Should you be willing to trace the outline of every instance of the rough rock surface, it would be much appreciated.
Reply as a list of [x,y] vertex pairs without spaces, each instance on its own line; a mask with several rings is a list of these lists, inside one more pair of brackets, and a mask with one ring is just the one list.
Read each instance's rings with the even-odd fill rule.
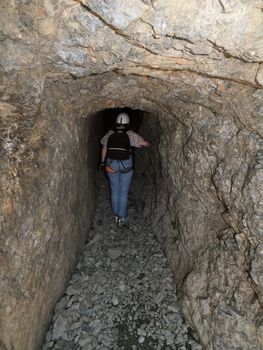
[[[96,121],[90,116],[106,108],[126,106],[147,111],[156,116],[156,122],[144,124],[155,136],[156,142],[148,161],[140,163],[150,175],[144,197],[148,204],[144,212],[151,216],[154,230],[162,243],[174,272],[184,312],[207,349],[260,349],[263,345],[262,335],[263,253],[262,241],[263,125],[262,39],[263,23],[262,0],[190,0],[168,0],[130,1],[128,7],[126,1],[60,0],[4,1],[0,5],[0,96],[1,188],[0,214],[1,224],[0,345],[3,349],[32,350],[40,344],[54,304],[63,291],[74,265],[77,252],[81,250],[86,239],[93,206],[93,176]],[[89,117],[86,122],[80,117]]]
[[201,350],[202,348],[196,341],[197,336],[184,319],[181,313],[176,296],[173,276],[159,243],[153,235],[150,221],[142,216],[144,204],[134,190],[129,196],[129,208],[130,222],[129,229],[122,229],[115,224],[110,207],[109,190],[106,179],[101,176],[96,208],[92,229],[90,235],[92,239],[87,245],[74,273],[64,296],[57,303],[52,323],[46,337],[46,342],[42,350],[91,349],[150,349],[188,349]]
[[[161,164],[159,173],[149,172],[149,167],[143,170],[149,177],[145,192],[146,214],[151,216],[154,229],[165,248],[176,279],[179,293],[182,299],[184,313],[196,328],[207,349],[260,349],[262,342],[262,293],[261,278],[262,274],[259,238],[262,222],[258,214],[257,205],[261,191],[262,180],[258,181],[262,174],[261,158],[262,140],[246,130],[241,131],[228,119],[213,116],[211,111],[202,109],[192,113],[191,130],[179,122],[167,128],[170,118],[162,118],[159,125],[150,118],[145,122],[145,131],[150,130],[152,135],[158,135],[157,130],[161,130],[162,137],[155,151],[149,153],[150,160],[141,164]],[[251,185],[259,189],[251,195]],[[242,337],[242,345],[238,342]],[[156,192],[154,196],[148,194]],[[233,336],[233,329],[237,332]],[[242,329],[242,336],[238,333]]]
[[[18,127],[10,121],[10,137],[3,142],[5,153],[9,158],[9,162],[2,169],[7,171],[2,173],[1,182],[4,193],[1,203],[1,276],[0,289],[1,311],[1,331],[5,344],[3,348],[12,349],[14,345],[17,349],[23,349],[23,344],[27,338],[28,342],[25,348],[35,348],[35,344],[39,342],[39,334],[47,327],[48,321],[47,317],[42,318],[43,314],[51,314],[54,306],[53,298],[57,299],[64,290],[64,285],[70,276],[76,260],[76,255],[85,242],[93,213],[94,202],[93,173],[87,169],[94,167],[94,163],[97,159],[95,154],[87,152],[87,147],[93,146],[94,150],[92,135],[96,130],[92,119],[84,120],[68,114],[66,119],[58,110],[56,104],[48,105],[43,103],[39,120],[35,126],[25,126],[20,133],[16,133]],[[29,128],[33,131],[30,135],[25,135]],[[16,333],[16,346],[12,338]],[[52,119],[52,115],[56,115],[56,120]],[[27,142],[24,146],[24,136]],[[31,332],[33,326],[36,332]],[[38,160],[34,157],[38,153]],[[51,280],[54,287],[50,287]]]

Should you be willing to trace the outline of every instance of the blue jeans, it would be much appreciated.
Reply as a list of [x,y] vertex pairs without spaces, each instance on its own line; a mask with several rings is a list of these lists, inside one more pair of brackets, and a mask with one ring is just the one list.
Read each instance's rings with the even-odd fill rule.
[[132,166],[132,157],[128,158],[130,159],[120,161],[120,160],[107,159],[107,165],[116,171],[116,173],[108,173],[109,180],[111,191],[111,200],[112,210],[115,216],[127,220],[128,216],[127,210],[128,200],[128,193],[133,173],[133,170],[126,173],[122,173],[118,171]]

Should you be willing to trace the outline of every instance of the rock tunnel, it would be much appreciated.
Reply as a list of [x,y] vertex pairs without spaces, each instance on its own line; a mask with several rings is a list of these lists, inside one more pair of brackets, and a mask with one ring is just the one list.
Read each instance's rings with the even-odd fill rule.
[[92,220],[96,193],[94,185],[95,170],[98,160],[99,139],[103,126],[102,112],[107,109],[128,108],[141,111],[143,118],[141,131],[146,138],[155,140],[153,146],[138,163],[146,178],[142,193],[146,215],[150,217],[154,231],[164,250],[173,272],[184,315],[197,332],[205,349],[232,349],[260,350],[263,345],[262,307],[263,227],[263,40],[263,4],[261,0],[218,0],[198,1],[131,0],[128,4],[121,0],[106,1],[84,0],[4,1],[0,3],[1,110],[1,211],[0,348],[4,350],[35,350],[42,344],[55,303],[63,292],[85,243],[89,240],[89,230]]

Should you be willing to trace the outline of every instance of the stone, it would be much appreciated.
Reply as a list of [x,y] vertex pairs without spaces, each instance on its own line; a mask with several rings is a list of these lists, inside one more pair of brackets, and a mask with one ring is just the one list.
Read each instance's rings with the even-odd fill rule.
[[142,329],[139,328],[137,331],[137,334],[141,336],[144,336],[145,338],[146,334],[146,331]]
[[121,256],[122,252],[122,249],[120,248],[112,248],[108,249],[107,253],[108,255],[111,259],[117,259]]
[[197,342],[193,340],[189,340],[188,343],[191,347],[192,350],[202,350],[202,349],[201,345],[197,343]]
[[80,328],[81,326],[81,322],[76,322],[72,323],[68,329],[70,330],[74,330]]
[[[145,282],[145,296],[154,291],[153,301],[161,289],[159,284],[160,272],[166,263],[173,269],[174,280],[154,305],[147,299],[142,302],[144,310],[153,310],[173,302],[166,299],[177,290],[183,314],[198,331],[204,346],[209,349],[212,333],[215,350],[242,348],[253,350],[262,347],[260,321],[262,313],[262,255],[259,248],[262,244],[262,163],[258,154],[262,147],[263,128],[262,85],[262,5],[260,0],[246,1],[206,1],[190,0],[129,1],[129,7],[124,0],[102,1],[73,1],[50,0],[45,2],[29,1],[4,1],[0,18],[1,96],[0,154],[1,182],[0,187],[1,255],[0,318],[1,347],[17,350],[38,349],[58,298],[64,295],[68,308],[76,313],[69,323],[78,322],[78,302],[83,317],[94,317],[98,303],[110,287],[97,282],[105,266],[110,267],[115,285],[105,304],[109,305],[117,312],[130,288],[138,298]],[[99,174],[95,171],[99,149],[99,140],[104,130],[102,110],[126,107],[143,117],[139,132],[153,143],[151,148],[136,153],[135,188],[138,200],[130,203],[129,213],[135,228],[129,246],[125,245],[126,235],[120,236],[109,212],[102,205],[92,225],[96,190]],[[149,256],[145,252],[138,252],[145,232],[153,240],[158,239],[168,258]],[[67,292],[68,279],[77,264],[78,271],[98,272],[94,279],[85,283],[74,278]],[[124,259],[136,268],[114,280],[114,276]],[[95,283],[102,286],[103,292],[91,296],[88,306],[82,302]],[[145,277],[138,279],[128,288],[128,279],[145,272]],[[106,230],[109,240],[103,251],[95,241],[102,243]],[[93,238],[88,255],[80,258],[85,246]],[[111,301],[114,291],[120,303],[114,308]],[[58,341],[56,347],[69,347],[70,341]],[[140,320],[141,312],[134,306],[134,320]],[[122,250],[109,257],[107,251],[117,247]],[[125,280],[125,291],[118,289],[119,279]],[[166,320],[180,324],[182,317],[172,321],[167,315]],[[71,334],[65,331],[61,336],[71,338]],[[56,308],[63,311],[64,301]],[[161,254],[160,246],[153,254]],[[93,348],[101,346],[94,340]]]
[[44,344],[43,349],[44,350],[52,349],[54,344],[54,342],[48,342]]
[[68,320],[62,316],[60,315],[59,314],[55,322],[54,323],[53,334],[52,338],[55,339],[59,339],[62,335],[67,329],[68,325]]
[[112,303],[115,307],[116,306],[119,304],[118,298],[114,295],[112,298]]
[[125,285],[124,281],[120,281],[118,287],[121,292],[124,292],[126,288]]
[[56,350],[72,350],[73,346],[74,348],[74,344],[73,342],[69,342],[61,340],[62,341],[58,340],[60,341],[57,341],[53,349]]
[[141,344],[144,343],[145,339],[145,337],[141,336],[140,336],[138,341],[140,345]]
[[174,313],[178,313],[179,312],[179,308],[176,306],[172,305],[168,305],[167,309],[169,310],[167,311],[170,311]]
[[263,66],[262,63],[259,67],[256,77],[257,84],[258,82],[262,87],[263,85]]
[[164,333],[167,345],[172,345],[174,342],[175,335],[168,330],[167,329]]
[[[79,287],[76,293],[74,288],[74,294],[66,304],[63,296],[56,313],[54,316],[54,324],[50,328],[57,326],[58,320],[62,317],[67,319],[67,325],[61,330],[62,334],[59,340],[70,342],[74,340],[76,348],[98,348],[103,349],[114,347],[118,343],[121,348],[127,343],[136,342],[137,346],[148,343],[148,339],[154,342],[161,340],[161,345],[173,346],[175,334],[180,333],[185,345],[189,340],[186,333],[189,328],[181,316],[180,322],[176,322],[179,315],[179,307],[175,301],[175,292],[171,287],[171,274],[165,256],[161,251],[157,240],[153,241],[153,235],[147,235],[152,231],[150,227],[135,234],[133,230],[116,230],[114,237],[107,234],[108,223],[106,218],[101,223],[101,227],[105,227],[105,235],[102,239],[86,245],[83,257],[88,257],[84,265],[77,267],[69,283],[70,286]],[[120,262],[116,263],[115,259],[104,258],[103,253],[107,252],[112,243],[112,239],[116,239],[124,251],[137,237],[141,244],[137,248],[137,254],[130,259],[123,255],[119,256]],[[98,193],[101,205],[97,205],[94,221],[101,216],[103,202],[103,212],[110,214],[110,208],[107,208],[107,202],[104,197],[106,193],[103,186]],[[155,303],[156,294],[165,297],[166,302]],[[139,272],[145,261],[148,261],[143,273]],[[55,348],[57,339],[51,338],[54,342],[50,349]],[[156,285],[153,289],[149,288],[150,284]],[[140,221],[137,217],[136,221],[138,226]],[[136,208],[130,206],[131,211]],[[47,342],[43,347],[48,347]],[[155,294],[157,288],[159,293]],[[169,314],[174,316],[169,318]]]
[[87,344],[83,346],[81,350],[93,350],[94,348],[92,344]]
[[155,299],[156,304],[158,304],[158,305],[162,302],[166,295],[164,293],[160,292],[161,293],[158,293]]
[[105,289],[103,286],[98,286],[96,289],[96,293],[99,294],[100,294],[104,293]]
[[112,342],[112,341],[113,340],[108,337],[106,337],[104,336],[101,341],[103,345],[105,345],[107,347],[111,346]]
[[82,347],[83,347],[88,344],[90,344],[92,339],[91,338],[88,334],[84,334],[86,335],[82,335],[78,340],[78,344]]

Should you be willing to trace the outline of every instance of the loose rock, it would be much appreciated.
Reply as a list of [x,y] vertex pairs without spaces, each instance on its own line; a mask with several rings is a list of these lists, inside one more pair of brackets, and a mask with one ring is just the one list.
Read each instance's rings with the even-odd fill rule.
[[[176,296],[176,290],[173,284],[173,277],[159,243],[153,236],[150,223],[141,218],[139,214],[140,206],[131,195],[131,201],[135,204],[129,208],[130,218],[130,229],[125,231],[116,227],[111,215],[110,204],[106,199],[108,189],[103,181],[99,191],[99,197],[93,227],[91,234],[94,238],[89,242],[65,293],[56,306],[53,322],[47,335],[43,350],[68,349],[74,350],[133,349],[157,350],[179,349],[203,349],[200,345],[188,337],[188,332],[189,326],[181,315]],[[99,227],[103,236],[96,231]],[[192,329],[189,334],[194,334]]]

